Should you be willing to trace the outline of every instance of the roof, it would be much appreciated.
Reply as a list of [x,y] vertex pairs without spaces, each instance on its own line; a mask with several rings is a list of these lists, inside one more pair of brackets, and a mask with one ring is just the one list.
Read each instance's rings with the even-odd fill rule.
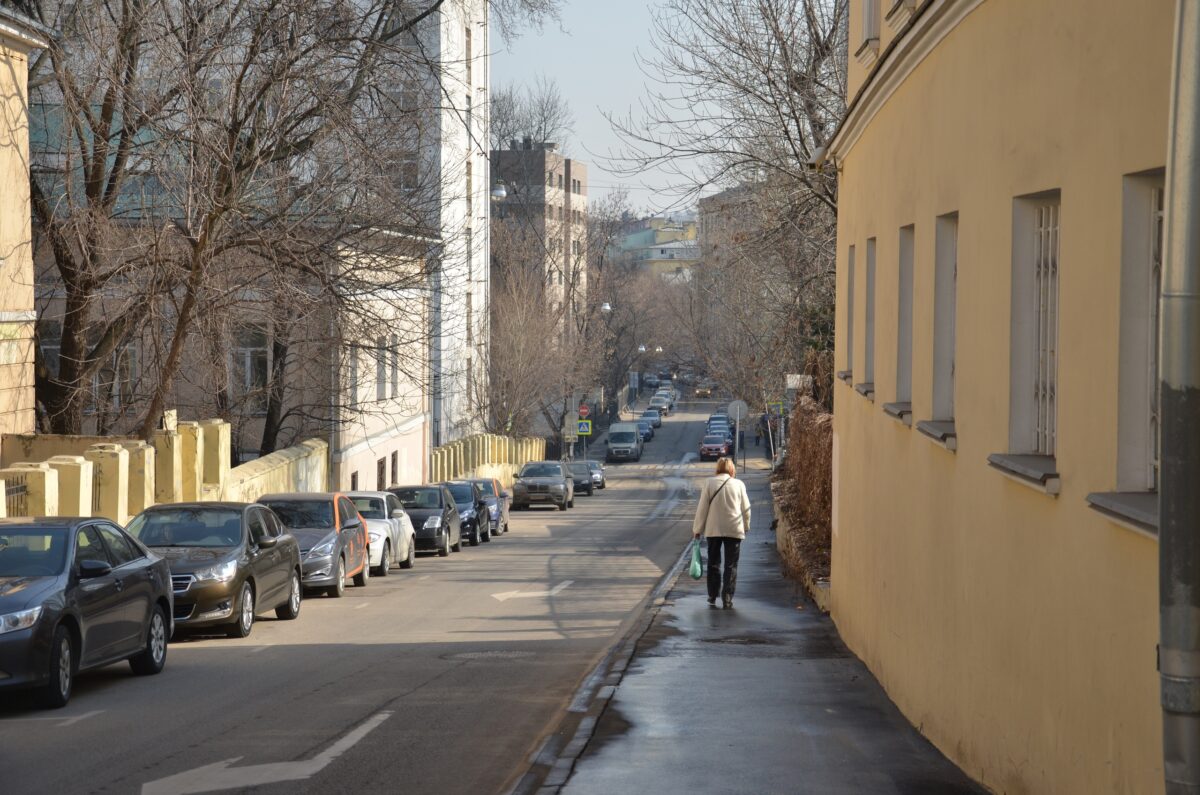
[[0,36],[29,49],[37,49],[46,48],[55,36],[54,31],[38,22],[3,3],[0,3]]

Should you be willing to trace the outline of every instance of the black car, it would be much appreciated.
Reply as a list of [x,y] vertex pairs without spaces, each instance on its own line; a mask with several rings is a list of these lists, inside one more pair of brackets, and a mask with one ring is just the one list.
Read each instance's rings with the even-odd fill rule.
[[574,482],[574,490],[576,494],[583,493],[590,497],[594,495],[595,487],[591,469],[586,461],[567,462],[567,467]]
[[452,551],[460,551],[462,540],[461,520],[453,497],[445,486],[438,484],[393,487],[387,490],[398,497],[415,530],[417,549],[437,551],[439,556],[446,557]]
[[491,541],[490,528],[490,519],[487,504],[484,500],[481,488],[472,481],[451,481],[443,484],[449,489],[457,508],[461,525],[461,534],[469,539],[470,546],[478,546],[481,542],[485,543]]
[[151,507],[134,518],[126,528],[129,533],[169,562],[174,594],[174,620],[179,628],[219,627],[232,638],[249,636],[256,613],[273,608],[278,619],[293,620],[300,612],[302,572],[298,542],[268,507],[243,503],[205,502],[166,504]]
[[0,689],[34,688],[38,702],[52,709],[68,703],[76,673],[127,659],[136,675],[154,675],[164,668],[172,626],[173,602],[169,564],[109,521],[96,518],[42,518],[38,519],[0,519]]

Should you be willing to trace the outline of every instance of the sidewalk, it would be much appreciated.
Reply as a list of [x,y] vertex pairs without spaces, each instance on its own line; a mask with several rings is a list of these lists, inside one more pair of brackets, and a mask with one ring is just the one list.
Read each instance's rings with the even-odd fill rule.
[[743,544],[735,606],[729,611],[707,606],[704,580],[694,581],[683,573],[650,623],[562,792],[572,795],[611,795],[615,793],[815,793],[945,795],[984,793],[908,724],[864,665],[846,649],[829,617],[820,614],[781,573],[773,537],[766,474],[748,471],[746,478],[755,507],[754,530]]

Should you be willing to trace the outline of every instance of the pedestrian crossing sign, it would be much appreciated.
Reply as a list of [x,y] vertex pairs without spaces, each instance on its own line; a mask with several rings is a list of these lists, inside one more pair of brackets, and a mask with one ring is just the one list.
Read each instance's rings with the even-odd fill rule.
[[588,436],[592,435],[592,420],[580,419],[577,424],[577,434],[580,436]]

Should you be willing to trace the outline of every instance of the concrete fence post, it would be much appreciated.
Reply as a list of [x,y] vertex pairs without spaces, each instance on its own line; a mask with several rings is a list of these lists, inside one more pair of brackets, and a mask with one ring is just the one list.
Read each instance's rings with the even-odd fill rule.
[[59,516],[58,481],[58,472],[46,463],[42,462],[33,463],[19,462],[6,469],[0,471],[0,480],[9,477],[23,477],[26,485],[26,511],[30,517]]
[[154,502],[159,504],[181,502],[183,497],[182,435],[176,430],[159,430],[154,432],[152,442],[154,449]]
[[203,483],[205,492],[211,487],[218,495],[218,500],[223,492],[229,473],[231,458],[231,427],[229,423],[218,419],[209,419],[200,422],[204,453]]
[[93,492],[92,515],[105,517],[123,526],[127,523],[130,517],[128,512],[129,480],[128,476],[129,462],[129,452],[121,444],[104,443],[93,445],[83,456],[93,464]]
[[129,495],[127,507],[130,515],[134,516],[154,504],[155,492],[155,449],[142,440],[127,440],[120,443],[128,452],[128,473]]
[[181,500],[189,502],[201,499],[204,468],[204,450],[199,422],[179,422],[177,428],[179,435],[181,467]]
[[70,455],[60,455],[49,458],[46,463],[58,473],[58,491],[59,515],[88,517],[93,515],[93,463],[82,456]]

